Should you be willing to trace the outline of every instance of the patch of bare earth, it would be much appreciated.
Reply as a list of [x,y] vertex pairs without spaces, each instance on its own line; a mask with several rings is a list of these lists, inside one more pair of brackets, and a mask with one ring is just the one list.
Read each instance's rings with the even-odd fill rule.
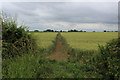
[[68,55],[66,50],[65,49],[64,51],[65,47],[62,43],[61,39],[61,35],[59,33],[57,36],[57,39],[54,51],[50,54],[52,55],[50,55],[46,58],[49,58],[53,60],[58,60],[56,61],[63,60],[63,61],[67,60],[67,59],[69,55]]

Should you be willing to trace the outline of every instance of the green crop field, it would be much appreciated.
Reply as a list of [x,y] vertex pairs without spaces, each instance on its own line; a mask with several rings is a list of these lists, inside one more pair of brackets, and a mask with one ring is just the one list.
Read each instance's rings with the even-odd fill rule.
[[36,41],[38,46],[39,47],[43,48],[47,48],[52,45],[52,41],[56,39],[55,38],[57,34],[58,33],[46,32],[35,32],[33,33],[32,34],[32,35]]
[[72,32],[66,33],[68,32],[64,32],[60,34],[66,39],[68,44],[73,48],[75,48],[85,50],[97,50],[98,48],[98,44],[103,45],[105,45],[107,41],[108,42],[110,40],[115,39],[113,38],[118,38],[118,32]]

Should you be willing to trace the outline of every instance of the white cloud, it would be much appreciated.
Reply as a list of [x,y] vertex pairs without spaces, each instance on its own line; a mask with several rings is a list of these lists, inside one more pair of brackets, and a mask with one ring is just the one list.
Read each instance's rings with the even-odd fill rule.
[[111,31],[117,31],[118,29],[118,25],[116,24],[111,24],[97,23],[76,23],[62,22],[53,22],[49,23],[45,23],[39,24],[40,27],[33,26],[35,27],[33,28],[34,27],[30,28],[30,30],[35,29],[43,30],[41,29],[45,30],[48,29],[61,30],[65,30],[65,31],[73,29],[81,30],[94,31],[94,30],[98,31],[102,31],[106,30]]
[[18,17],[18,21],[19,25],[24,21],[25,24],[29,26],[30,26],[30,30],[38,29],[42,30],[50,28],[52,29],[59,30],[66,30],[73,29],[75,28],[81,30],[79,29],[92,30],[117,30],[117,10],[118,6],[117,3],[111,3],[107,2],[101,3],[66,3],[68,2],[60,3],[41,3],[43,2],[35,3],[15,3],[9,3],[4,2],[6,3],[1,3],[3,4],[2,6],[3,12],[4,10],[7,14],[12,16],[17,15]]

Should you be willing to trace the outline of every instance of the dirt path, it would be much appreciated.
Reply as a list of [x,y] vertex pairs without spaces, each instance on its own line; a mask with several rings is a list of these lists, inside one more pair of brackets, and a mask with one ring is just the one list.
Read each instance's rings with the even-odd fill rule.
[[65,47],[62,43],[61,39],[61,35],[59,33],[57,36],[57,40],[54,51],[52,51],[54,52],[50,54],[52,55],[50,55],[46,58],[50,58],[50,59],[59,61],[60,60],[65,60],[63,61],[67,60],[68,56],[69,56],[66,51],[65,49],[64,51]]

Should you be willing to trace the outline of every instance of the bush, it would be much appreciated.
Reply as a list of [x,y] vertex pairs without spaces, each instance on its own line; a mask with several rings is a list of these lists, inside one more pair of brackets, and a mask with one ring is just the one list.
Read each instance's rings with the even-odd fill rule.
[[98,56],[93,58],[93,62],[95,65],[95,69],[97,73],[98,71],[98,73],[103,75],[103,77],[114,78],[120,78],[120,51],[119,53],[120,49],[120,40],[119,39],[115,39],[113,40],[108,43],[107,43],[105,47],[101,46],[99,46],[100,54],[99,52]]
[[2,48],[3,46],[2,50],[3,48],[2,52],[2,56],[3,58],[7,57],[6,58],[10,57],[14,57],[16,55],[20,55],[25,53],[29,53],[30,52],[28,51],[33,49],[32,45],[34,45],[33,41],[30,35],[29,36],[27,31],[25,31],[26,27],[24,26],[17,27],[17,23],[15,19],[2,15],[3,16],[0,16],[1,21],[2,25]]

